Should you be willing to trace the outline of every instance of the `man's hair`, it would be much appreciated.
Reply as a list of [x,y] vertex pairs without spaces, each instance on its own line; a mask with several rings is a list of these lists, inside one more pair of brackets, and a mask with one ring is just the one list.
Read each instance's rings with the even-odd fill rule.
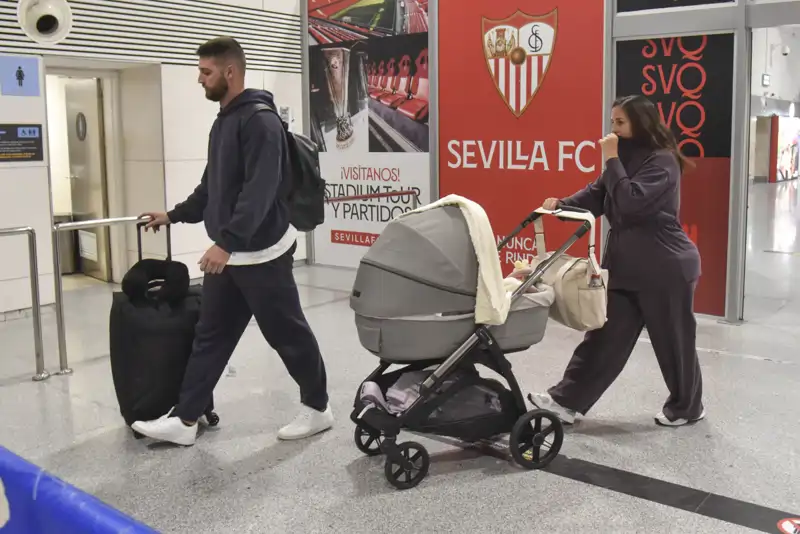
[[219,37],[210,40],[199,46],[196,53],[199,57],[206,58],[212,58],[216,60],[223,60],[232,61],[238,64],[243,72],[246,68],[246,63],[245,54],[240,44],[233,37]]

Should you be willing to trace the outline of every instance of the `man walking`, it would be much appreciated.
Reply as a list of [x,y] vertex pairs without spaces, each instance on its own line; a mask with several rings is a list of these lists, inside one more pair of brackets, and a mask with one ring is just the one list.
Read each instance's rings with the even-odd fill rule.
[[220,111],[210,133],[207,166],[199,185],[189,197],[168,213],[146,213],[151,219],[147,226],[157,232],[160,226],[175,223],[203,223],[213,244],[198,262],[204,274],[202,308],[192,352],[184,378],[178,404],[169,413],[154,421],[135,422],[131,428],[144,435],[159,440],[187,446],[194,444],[197,434],[197,422],[209,404],[213,391],[239,340],[253,316],[267,341],[281,357],[289,373],[299,386],[303,410],[297,418],[278,432],[279,439],[302,439],[332,428],[333,416],[328,403],[325,366],[315,337],[304,316],[293,274],[293,254],[296,248],[296,230],[290,223],[287,196],[291,188],[290,163],[286,136],[279,116],[269,111],[259,111],[255,108],[265,104],[275,109],[272,93],[244,88],[246,62],[242,47],[233,38],[216,38],[198,47],[200,82],[209,100],[220,103]]

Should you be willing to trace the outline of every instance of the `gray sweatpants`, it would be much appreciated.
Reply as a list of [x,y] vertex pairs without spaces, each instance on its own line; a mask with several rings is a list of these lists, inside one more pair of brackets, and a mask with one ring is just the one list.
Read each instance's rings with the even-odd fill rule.
[[608,290],[607,323],[600,329],[587,333],[583,341],[576,349],[560,383],[548,390],[553,400],[562,406],[583,414],[587,413],[620,374],[625,366],[645,324],[663,376],[670,394],[663,408],[664,415],[673,421],[678,418],[697,419],[703,411],[702,398],[702,378],[696,348],[696,322],[693,310],[693,300],[696,283],[666,284],[660,287],[645,291]]

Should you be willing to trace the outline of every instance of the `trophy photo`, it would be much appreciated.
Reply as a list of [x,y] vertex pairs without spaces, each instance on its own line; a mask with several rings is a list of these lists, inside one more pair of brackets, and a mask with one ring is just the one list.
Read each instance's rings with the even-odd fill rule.
[[367,53],[363,51],[356,52],[358,71],[358,99],[360,105],[363,101],[365,105],[368,97],[368,88],[367,59]]
[[352,145],[354,138],[354,130],[349,110],[348,88],[350,65],[350,50],[345,48],[329,48],[322,51],[325,58],[325,73],[329,90],[329,95],[333,104],[336,121],[337,135],[336,133],[337,149],[345,149]]

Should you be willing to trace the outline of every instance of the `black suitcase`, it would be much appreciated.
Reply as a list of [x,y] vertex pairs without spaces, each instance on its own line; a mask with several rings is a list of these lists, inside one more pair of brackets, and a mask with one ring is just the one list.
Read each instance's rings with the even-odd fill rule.
[[[142,259],[142,224],[137,224],[138,261],[125,276],[121,291],[114,292],[110,316],[110,360],[112,376],[122,417],[129,427],[136,421],[146,421],[161,417],[177,404],[180,388],[191,350],[202,297],[202,285],[189,286],[188,268],[182,263],[172,261],[170,231],[167,225],[167,260]],[[216,426],[220,420],[213,410],[213,398],[205,414],[211,426]],[[136,438],[143,437],[134,431]]]

